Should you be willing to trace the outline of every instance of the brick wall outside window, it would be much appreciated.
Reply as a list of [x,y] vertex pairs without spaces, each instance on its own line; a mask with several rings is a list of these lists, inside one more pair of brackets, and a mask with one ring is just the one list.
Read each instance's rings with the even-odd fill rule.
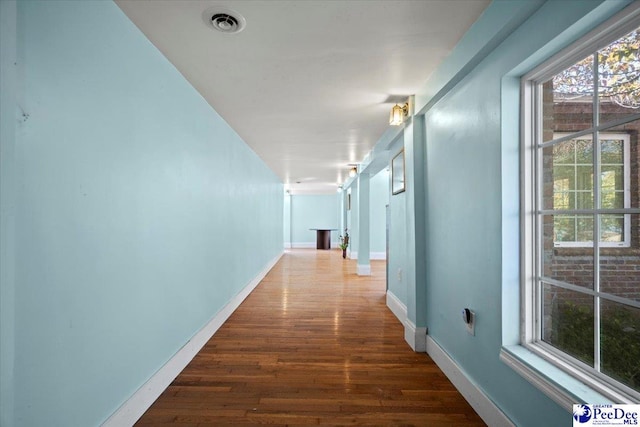
[[[637,281],[640,274],[640,215],[631,215],[630,247],[618,248],[600,248],[600,274],[602,291],[633,299],[640,300],[640,286]],[[593,248],[554,247],[552,239],[553,233],[545,233],[548,241],[545,241],[545,257],[551,271],[545,272],[555,279],[581,286],[593,288]],[[591,126],[592,120],[591,102],[565,102],[553,104],[553,117],[545,117],[545,140],[552,139],[554,133],[567,133],[579,131]],[[639,122],[633,122],[612,129],[612,133],[626,133],[630,138],[630,157],[629,161],[630,173],[631,207],[637,207],[640,200],[640,156],[638,145]],[[613,120],[617,117],[629,114],[629,109],[610,103],[602,103],[600,107],[601,113],[601,122]],[[545,178],[545,197],[553,197],[553,177]],[[554,225],[551,220],[545,227]],[[552,171],[551,166],[545,170]]]

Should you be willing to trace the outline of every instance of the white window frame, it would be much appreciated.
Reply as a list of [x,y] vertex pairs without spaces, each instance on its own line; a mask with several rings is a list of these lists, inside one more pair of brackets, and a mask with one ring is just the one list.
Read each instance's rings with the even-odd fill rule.
[[[630,138],[628,134],[624,133],[618,133],[611,132],[607,133],[599,133],[600,140],[613,139],[623,140],[623,174],[624,208],[630,208]],[[623,229],[624,233],[623,240],[619,242],[615,242],[599,241],[599,247],[630,247],[631,234],[630,229],[631,224],[630,215],[624,215],[624,222]],[[558,241],[554,241],[554,247],[593,247],[593,241],[576,241],[570,242]],[[574,133],[556,132],[554,135],[554,140],[566,137]],[[593,140],[593,135],[587,134],[580,137],[582,139],[589,140]],[[540,170],[538,173],[542,173]]]
[[[632,31],[640,26],[640,4],[635,3],[522,77],[521,84],[521,205],[521,277],[520,346],[542,362],[531,363],[528,356],[519,355],[507,348],[502,351],[501,358],[538,388],[570,410],[569,402],[577,403],[578,391],[586,385],[588,389],[617,403],[640,403],[640,393],[605,375],[552,346],[542,341],[542,323],[541,318],[543,299],[538,274],[541,263],[541,247],[540,201],[541,178],[536,171],[542,159],[538,147],[542,139],[541,117],[542,111],[541,102],[537,102],[542,96],[540,85],[561,71]],[[596,122],[596,126],[581,132],[572,133],[573,137],[596,133],[619,124],[610,122],[601,126]],[[580,387],[552,379],[557,368],[578,383]],[[619,123],[640,119],[640,110]],[[599,298],[595,298],[594,316],[599,316]],[[640,209],[627,208],[624,213],[640,214]],[[595,328],[595,342],[599,342],[599,331]],[[598,253],[599,242],[594,242],[596,246],[594,253]],[[592,294],[598,296],[597,288]]]

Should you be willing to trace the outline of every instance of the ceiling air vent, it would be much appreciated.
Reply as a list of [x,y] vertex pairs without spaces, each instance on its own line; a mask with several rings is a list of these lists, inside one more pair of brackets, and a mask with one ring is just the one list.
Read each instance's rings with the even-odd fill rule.
[[204,12],[203,17],[208,25],[210,25],[216,30],[228,34],[241,32],[244,28],[246,24],[245,20],[241,15],[234,11],[228,9],[212,8]]

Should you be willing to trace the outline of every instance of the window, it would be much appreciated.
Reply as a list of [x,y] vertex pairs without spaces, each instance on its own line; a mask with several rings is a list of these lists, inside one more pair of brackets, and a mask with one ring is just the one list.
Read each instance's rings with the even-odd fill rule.
[[[552,175],[553,185],[553,199],[550,204],[556,211],[593,209],[593,169],[593,148],[592,135],[584,135],[555,145],[543,155],[550,155],[553,168],[542,171]],[[611,134],[601,133],[599,137],[600,141],[600,194],[602,205],[612,209],[629,208],[630,198],[629,173],[629,134]],[[565,214],[554,216],[554,247],[593,247],[593,221],[590,215]],[[618,214],[610,216],[603,221],[600,234],[600,247],[629,247],[629,215]],[[563,138],[570,134],[554,133],[554,140]]]
[[523,179],[522,198],[523,232],[522,245],[523,269],[522,342],[525,347],[617,402],[640,402],[640,148],[638,142],[640,131],[640,21],[636,13],[609,25],[607,31],[595,31],[582,42],[550,60],[523,78]]

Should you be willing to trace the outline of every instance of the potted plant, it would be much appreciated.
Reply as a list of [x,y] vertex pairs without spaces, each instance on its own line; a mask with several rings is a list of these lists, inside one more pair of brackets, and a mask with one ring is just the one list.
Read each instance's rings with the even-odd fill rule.
[[346,228],[345,231],[344,235],[340,235],[339,238],[340,238],[340,242],[339,246],[342,250],[342,254],[343,258],[346,258],[346,251],[348,247],[349,243],[349,238],[348,231]]

